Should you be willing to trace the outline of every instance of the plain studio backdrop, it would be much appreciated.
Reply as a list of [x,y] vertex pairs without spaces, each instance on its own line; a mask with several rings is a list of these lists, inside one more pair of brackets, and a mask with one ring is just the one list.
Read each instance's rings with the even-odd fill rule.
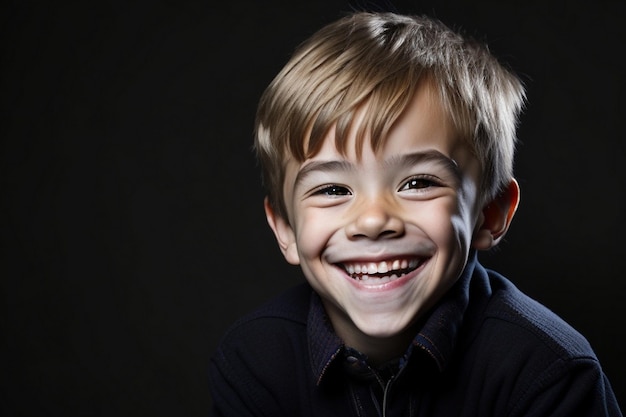
[[10,416],[204,416],[209,405],[206,378],[208,358],[230,322],[302,278],[297,269],[286,265],[264,220],[259,173],[251,151],[253,118],[258,97],[296,46],[314,31],[355,7],[430,14],[489,43],[493,52],[520,74],[528,88],[528,104],[522,119],[516,173],[522,188],[522,203],[506,240],[492,253],[480,255],[485,265],[503,272],[523,290],[562,316],[591,341],[623,407],[626,403],[626,339],[625,214],[626,174],[624,53],[626,8],[624,1],[522,1],[263,1],[41,2],[7,1],[0,16],[2,35],[0,210],[1,214],[1,415]]

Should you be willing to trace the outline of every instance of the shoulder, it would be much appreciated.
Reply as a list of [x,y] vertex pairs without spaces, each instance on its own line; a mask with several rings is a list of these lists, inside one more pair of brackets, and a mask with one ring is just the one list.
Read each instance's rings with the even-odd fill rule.
[[594,389],[590,384],[600,383],[603,377],[601,367],[596,355],[586,338],[558,315],[547,307],[525,294],[500,274],[487,270],[487,275],[490,291],[476,324],[478,328],[470,344],[476,366],[484,366],[500,385],[508,385],[518,398],[536,395],[544,395],[569,381],[574,387]]
[[603,374],[598,360],[587,339],[553,311],[522,292],[509,280],[497,272],[478,267],[472,278],[470,286],[470,300],[465,319],[463,342],[457,351],[463,368],[470,374],[479,370],[490,377],[489,382],[498,386],[507,386],[519,396],[528,390],[544,390],[570,378],[578,379],[586,375],[596,380]]
[[273,332],[288,333],[305,332],[312,290],[307,284],[303,283],[290,288],[239,319],[231,325],[221,339],[220,346],[254,343],[256,345],[271,338]]
[[485,320],[491,320],[502,329],[510,329],[504,334],[514,338],[516,333],[535,344],[535,348],[539,345],[556,356],[562,359],[586,358],[596,360],[596,356],[586,338],[558,315],[547,307],[520,291],[516,286],[503,276],[493,271],[488,271],[489,280],[492,293],[484,315]]
[[[500,274],[487,270],[483,277],[483,302],[478,301],[479,308],[474,310],[473,323],[476,327],[467,349],[472,352],[468,358],[472,367],[479,367],[481,375],[489,375],[488,379],[481,382],[483,388],[495,393],[504,391],[510,393],[506,415],[524,415],[531,410],[539,415],[619,415],[613,393],[597,357],[587,339],[563,319],[548,308],[525,294]],[[606,414],[597,414],[602,409],[610,411]]]
[[[278,410],[297,408],[297,397],[295,389],[299,381],[311,380],[310,372],[306,366],[306,325],[312,290],[308,285],[302,284],[290,289],[235,322],[223,336],[209,363],[209,388],[215,405],[226,415],[289,415]],[[286,399],[294,403],[285,404],[284,393],[294,393]]]
[[479,267],[472,279],[470,294],[470,303],[466,314],[464,342],[460,350],[466,368],[483,370],[501,385],[507,383],[519,390],[546,388],[568,378],[578,379],[584,374],[596,380],[602,373],[599,362],[587,339],[552,310],[520,291],[513,283],[499,273]]

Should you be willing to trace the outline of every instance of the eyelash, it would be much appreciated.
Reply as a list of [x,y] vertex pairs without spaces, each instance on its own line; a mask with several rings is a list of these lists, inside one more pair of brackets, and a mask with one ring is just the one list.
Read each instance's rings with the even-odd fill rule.
[[331,185],[325,185],[320,187],[312,192],[312,195],[342,196],[349,195],[351,194],[349,189],[343,186],[333,184]]
[[[421,175],[412,177],[405,181],[398,191],[421,190],[433,187],[437,187],[441,185],[440,181],[434,177],[427,175]],[[346,187],[334,184],[322,186],[312,192],[312,195],[342,196],[351,195],[351,191]]]
[[404,182],[398,191],[417,190],[421,190],[432,187],[436,187],[441,186],[441,182],[435,177],[428,175],[418,175],[410,178]]

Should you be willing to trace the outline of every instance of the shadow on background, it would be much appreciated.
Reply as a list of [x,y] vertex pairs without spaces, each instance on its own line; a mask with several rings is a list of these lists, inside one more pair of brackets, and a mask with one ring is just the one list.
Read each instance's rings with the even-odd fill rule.
[[526,2],[396,1],[222,2],[160,0],[151,2],[8,2],[2,16],[1,138],[2,329],[1,410],[3,416],[203,416],[210,404],[206,384],[207,360],[227,326],[240,315],[301,279],[298,271],[284,262],[264,221],[259,174],[250,150],[255,104],[263,89],[287,59],[293,48],[313,31],[353,8],[385,8],[407,13],[429,13],[488,42],[495,53],[522,75],[528,88],[529,103],[522,121],[516,170],[522,189],[522,204],[506,241],[494,253],[484,254],[483,262],[510,277],[517,285],[565,318],[592,341],[623,407],[626,401],[626,367],[622,342],[626,338],[623,266],[626,231],[625,209],[624,64],[618,56],[623,51],[625,7],[622,2]]

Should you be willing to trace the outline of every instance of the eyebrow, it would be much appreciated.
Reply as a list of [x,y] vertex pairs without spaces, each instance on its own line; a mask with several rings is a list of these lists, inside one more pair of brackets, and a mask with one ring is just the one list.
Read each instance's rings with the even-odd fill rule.
[[461,182],[462,180],[463,174],[459,165],[455,160],[435,150],[430,150],[422,152],[417,152],[403,155],[393,156],[383,162],[385,167],[400,166],[408,167],[416,165],[420,163],[429,162],[437,163],[443,165],[445,169],[454,175],[455,179]]
[[355,168],[353,164],[347,161],[339,160],[331,160],[327,161],[314,161],[308,164],[301,168],[296,177],[295,182],[296,186],[302,182],[309,175],[314,172],[348,172],[354,170]]
[[[418,152],[402,155],[394,156],[382,162],[384,167],[394,167],[401,166],[408,167],[427,162],[434,162],[443,165],[445,169],[453,174],[458,181],[462,181],[462,172],[457,162],[438,151],[434,150],[427,150],[429,151]],[[355,166],[350,162],[342,160],[330,160],[326,161],[313,161],[301,168],[296,177],[295,182],[296,187],[301,182],[313,172],[348,172],[354,170]]]

